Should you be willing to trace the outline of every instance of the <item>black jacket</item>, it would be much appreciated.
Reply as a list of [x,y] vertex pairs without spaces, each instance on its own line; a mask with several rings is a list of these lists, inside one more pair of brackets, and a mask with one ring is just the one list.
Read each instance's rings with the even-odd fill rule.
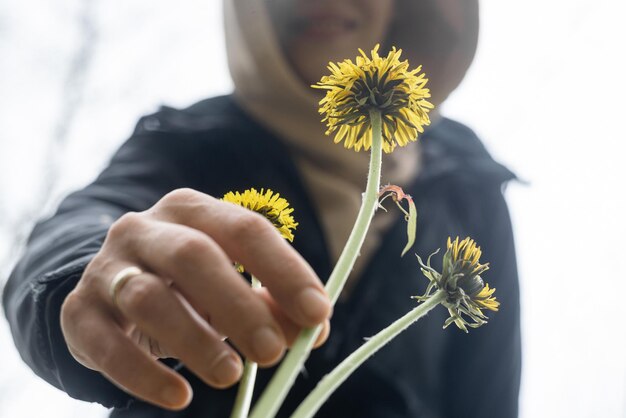
[[[185,110],[164,109],[140,120],[132,137],[116,153],[107,169],[91,185],[65,198],[54,216],[36,225],[26,251],[10,277],[3,294],[4,307],[17,346],[25,362],[42,378],[76,398],[116,408],[113,417],[227,417],[236,388],[221,392],[208,388],[178,362],[165,361],[191,381],[195,395],[191,406],[183,412],[167,412],[134,399],[101,376],[76,362],[65,347],[58,316],[63,299],[76,284],[88,262],[100,247],[111,223],[125,212],[145,210],[173,188],[189,187],[214,196],[251,187],[275,189],[290,201],[300,225],[293,245],[325,280],[331,268],[323,234],[311,201],[285,146],[241,111],[229,96],[205,100]],[[405,190],[415,198],[419,214],[417,242],[412,252],[425,256],[444,246],[447,236],[472,236],[483,249],[483,259],[492,264],[484,279],[497,290],[496,295],[502,306],[499,312],[490,314],[490,323],[467,334],[453,327],[441,330],[448,311],[438,306],[428,317],[415,324],[366,363],[333,395],[318,417],[464,417],[516,418],[521,365],[518,278],[509,214],[502,193],[503,185],[515,176],[491,158],[473,132],[463,125],[444,118],[422,136],[423,168],[413,185]],[[364,337],[372,335],[411,309],[416,303],[409,297],[424,292],[426,282],[413,255],[398,257],[405,243],[405,223],[399,217],[359,280],[349,300],[335,306],[331,337],[321,349],[314,351],[281,413],[289,412],[326,372],[362,343]],[[265,385],[272,370],[260,372],[258,385]],[[439,269],[440,256],[433,264]]]

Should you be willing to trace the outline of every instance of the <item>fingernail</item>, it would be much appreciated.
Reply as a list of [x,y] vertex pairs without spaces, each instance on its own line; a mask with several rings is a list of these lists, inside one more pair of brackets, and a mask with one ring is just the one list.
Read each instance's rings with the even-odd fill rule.
[[254,353],[255,353],[259,361],[264,363],[275,361],[280,354],[281,356],[285,346],[284,339],[280,337],[278,333],[272,327],[264,327],[254,332],[252,340]]
[[318,348],[324,344],[328,338],[330,334],[330,321],[327,319],[325,322],[321,332],[318,337],[314,345],[314,348]]
[[305,288],[299,295],[297,300],[300,308],[305,317],[314,321],[320,321],[328,316],[328,313],[330,309],[330,304],[328,298],[318,290],[314,288]]
[[218,384],[223,385],[230,385],[238,381],[242,373],[242,365],[240,359],[232,353],[224,352],[216,360],[211,370],[214,381]]
[[190,394],[186,389],[181,387],[177,385],[166,385],[162,390],[161,394],[164,401],[168,404],[173,407],[179,407],[184,406],[188,404],[190,400]]

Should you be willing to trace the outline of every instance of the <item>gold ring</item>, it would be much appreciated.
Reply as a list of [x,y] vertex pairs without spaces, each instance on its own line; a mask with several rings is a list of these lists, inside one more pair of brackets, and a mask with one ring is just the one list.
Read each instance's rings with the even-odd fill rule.
[[131,266],[123,269],[117,273],[111,282],[109,289],[109,293],[112,301],[114,305],[119,307],[117,300],[117,296],[121,288],[132,278],[143,273],[142,270],[135,266]]

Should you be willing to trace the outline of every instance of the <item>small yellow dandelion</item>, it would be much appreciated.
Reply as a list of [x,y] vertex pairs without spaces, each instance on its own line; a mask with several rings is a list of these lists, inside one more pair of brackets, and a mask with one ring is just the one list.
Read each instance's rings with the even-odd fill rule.
[[430,124],[428,113],[434,106],[426,99],[430,97],[430,92],[425,86],[428,80],[421,71],[421,66],[410,71],[408,61],[400,61],[401,49],[392,48],[386,57],[378,56],[379,45],[375,45],[370,58],[359,48],[360,55],[356,59],[356,63],[349,59],[336,63],[328,63],[331,75],[322,77],[321,81],[311,87],[326,90],[326,95],[320,102],[320,114],[324,115],[322,121],[327,123],[327,135],[335,132],[334,143],[344,142],[344,147],[358,152],[362,149],[369,150],[372,143],[372,128],[370,118],[370,110],[374,109],[380,112],[382,121],[383,151],[391,153],[397,145],[404,146],[417,139],[418,133],[423,133],[423,127]]
[[256,189],[252,188],[241,192],[229,192],[225,194],[222,200],[236,204],[258,213],[262,215],[272,223],[284,238],[291,242],[294,238],[293,231],[298,225],[292,216],[293,208],[290,208],[287,200],[281,197],[279,193],[275,193],[269,189],[261,189],[260,193]]
[[[432,296],[432,292],[436,290],[442,290],[446,292],[446,299],[442,304],[448,309],[450,316],[444,324],[444,328],[453,323],[466,332],[468,326],[475,328],[487,323],[487,317],[483,314],[482,309],[497,311],[500,304],[493,295],[496,290],[483,282],[480,275],[490,268],[488,263],[482,265],[479,261],[482,251],[473,240],[468,237],[460,241],[458,237],[453,241],[448,237],[447,250],[443,258],[443,268],[441,274],[433,269],[430,264],[431,255],[425,264],[418,255],[421,270],[430,282],[424,295],[415,298],[419,300],[425,300]],[[474,321],[469,323],[466,317]]]
[[[221,200],[233,203],[260,214],[270,221],[281,235],[284,238],[292,242],[294,238],[293,231],[298,225],[291,214],[293,210],[286,199],[280,197],[280,193],[275,193],[270,189],[262,189],[259,193],[255,188],[251,188],[242,193],[238,192],[227,192]],[[246,270],[240,262],[235,262],[235,267],[241,274]]]

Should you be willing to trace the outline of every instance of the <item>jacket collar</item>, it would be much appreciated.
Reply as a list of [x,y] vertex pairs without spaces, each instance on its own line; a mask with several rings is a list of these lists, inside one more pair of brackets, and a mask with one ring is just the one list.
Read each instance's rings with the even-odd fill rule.
[[517,176],[505,166],[494,160],[478,137],[471,129],[464,125],[447,118],[441,118],[437,123],[430,127],[421,138],[422,162],[422,169],[417,180],[422,183],[431,181],[439,177],[445,177],[457,175],[467,176],[486,183],[504,183],[511,180],[516,180]]

